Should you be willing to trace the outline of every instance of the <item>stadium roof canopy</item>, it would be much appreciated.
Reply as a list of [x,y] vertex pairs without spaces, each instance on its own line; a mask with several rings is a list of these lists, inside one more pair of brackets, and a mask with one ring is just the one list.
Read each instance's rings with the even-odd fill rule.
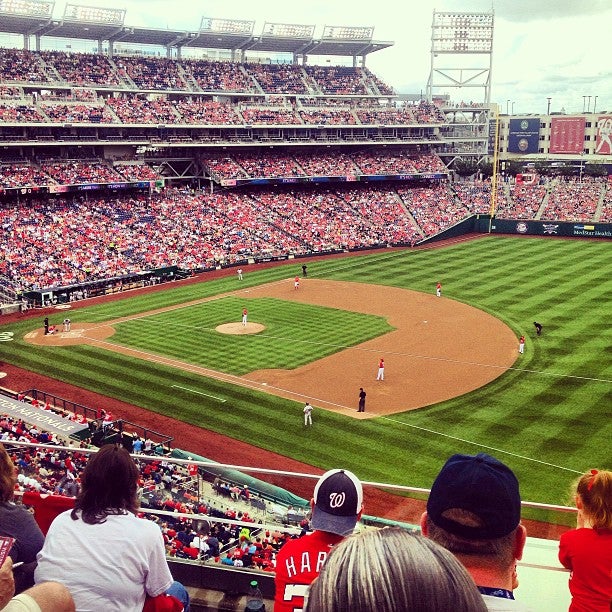
[[374,27],[324,26],[322,37],[314,38],[315,26],[265,22],[261,34],[254,34],[254,21],[203,17],[198,31],[194,31],[128,26],[124,25],[125,11],[120,9],[90,7],[67,3],[62,19],[54,19],[52,15],[55,0],[0,0],[0,33],[20,34],[24,36],[50,36],[63,39],[120,42],[136,45],[152,45],[164,47],[168,49],[184,47],[277,53],[290,53],[296,55],[363,56],[393,46],[393,42],[372,40]]

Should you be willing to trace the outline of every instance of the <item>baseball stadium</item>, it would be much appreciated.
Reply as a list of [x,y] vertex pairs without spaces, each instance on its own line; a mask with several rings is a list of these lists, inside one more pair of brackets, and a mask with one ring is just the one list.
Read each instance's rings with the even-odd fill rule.
[[[364,485],[358,532],[394,525],[417,533],[432,484],[449,456],[488,453],[509,467],[520,483],[521,520],[528,533],[515,596],[526,608],[552,612],[569,607],[568,572],[558,561],[559,538],[577,525],[572,485],[585,472],[610,469],[612,429],[612,273],[611,114],[588,109],[574,115],[515,115],[492,101],[487,77],[479,103],[439,93],[437,61],[478,53],[492,66],[494,13],[433,13],[430,75],[425,94],[399,94],[367,67],[367,59],[395,44],[374,39],[373,29],[269,23],[255,33],[255,22],[204,17],[192,31],[128,26],[124,10],[71,5],[59,18],[48,0],[0,0],[0,34],[17,43],[0,47],[0,389],[2,441],[18,471],[15,502],[32,508],[37,522],[47,499],[74,500],[88,456],[107,443],[126,447],[140,468],[141,511],[161,528],[171,575],[188,589],[192,611],[245,609],[245,595],[255,579],[268,611],[274,608],[275,557],[283,541],[309,530],[310,503],[317,480],[330,469],[350,470]],[[202,541],[219,530],[230,534],[217,554],[175,536],[188,530]],[[242,529],[258,552],[241,552]],[[67,51],[66,42],[84,44],[88,52]],[[455,39],[454,26],[474,34]]]

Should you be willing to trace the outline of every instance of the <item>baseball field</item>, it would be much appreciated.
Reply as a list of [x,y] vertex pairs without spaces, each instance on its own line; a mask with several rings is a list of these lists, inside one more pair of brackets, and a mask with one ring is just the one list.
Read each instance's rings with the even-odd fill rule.
[[[346,466],[362,479],[428,488],[444,460],[454,452],[490,452],[509,464],[518,475],[524,500],[567,505],[570,482],[580,473],[594,467],[610,467],[612,430],[612,244],[608,242],[498,237],[485,237],[431,250],[391,250],[363,255],[309,261],[308,275],[295,290],[292,278],[301,271],[299,260],[269,268],[247,267],[242,282],[233,275],[194,284],[175,283],[165,290],[71,310],[72,332],[43,337],[41,317],[0,325],[0,332],[11,332],[11,342],[0,342],[0,360],[203,428],[256,446],[321,469]],[[308,400],[315,406],[312,428],[302,427],[302,406]],[[356,412],[359,386],[368,392],[365,414]],[[375,381],[379,357],[385,358],[385,381]],[[518,355],[518,336],[527,336],[525,355]],[[243,307],[250,313],[246,327],[240,324]],[[436,281],[443,283],[442,298],[435,297]],[[554,517],[531,511],[532,517],[557,521]],[[543,324],[542,336],[536,336],[533,321]],[[189,448],[189,440],[177,440],[175,446]],[[60,323],[67,311],[52,315]]]

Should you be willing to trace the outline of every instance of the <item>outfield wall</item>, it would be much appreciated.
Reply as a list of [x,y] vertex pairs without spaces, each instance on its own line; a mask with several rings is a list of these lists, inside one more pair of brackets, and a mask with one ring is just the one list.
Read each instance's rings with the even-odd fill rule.
[[478,216],[474,218],[475,231],[483,233],[504,234],[571,237],[576,238],[587,238],[612,239],[612,223],[583,222],[564,222],[544,220],[515,220],[494,218],[490,220],[489,216]]

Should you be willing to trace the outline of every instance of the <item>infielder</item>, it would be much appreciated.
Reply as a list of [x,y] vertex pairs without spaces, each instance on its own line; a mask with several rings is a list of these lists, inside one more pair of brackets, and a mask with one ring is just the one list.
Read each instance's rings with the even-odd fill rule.
[[384,381],[384,366],[385,368],[384,360],[385,359],[381,358],[378,365],[378,371],[377,375],[376,380],[379,380]]
[[245,326],[247,325],[247,321],[248,311],[245,307],[242,312],[242,325]]

